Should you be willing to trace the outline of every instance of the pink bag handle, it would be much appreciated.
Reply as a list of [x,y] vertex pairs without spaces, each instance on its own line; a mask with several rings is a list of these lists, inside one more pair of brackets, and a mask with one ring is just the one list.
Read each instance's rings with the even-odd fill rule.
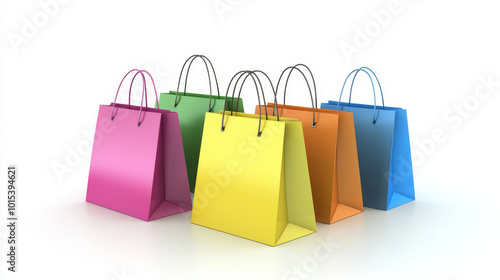
[[[135,75],[134,75],[130,84],[129,91],[129,95],[128,102],[129,108],[130,110],[131,100],[131,92],[133,84],[134,81],[136,76],[139,74],[141,74],[143,79],[143,91],[141,94],[141,104],[143,99],[144,93],[145,90],[147,91],[147,89],[148,88],[144,89],[145,85],[145,78],[141,70],[140,70],[138,71],[137,71]],[[145,106],[148,107],[147,97],[145,100]]]
[[[125,74],[125,75],[122,79],[117,90],[117,93],[116,93],[112,108],[111,117],[111,121],[113,121],[115,116],[114,112],[115,108],[115,105],[117,100],[118,94],[123,82],[126,78],[131,72],[138,71],[138,72],[141,71],[137,69],[133,69],[131,70]],[[144,87],[145,83],[143,86],[143,95],[144,93]],[[129,99],[129,109],[130,107],[130,97]]]
[[[144,97],[146,96],[147,97],[147,93],[146,82],[143,72],[146,72],[149,76],[153,84],[155,91],[157,105],[158,103],[158,99],[156,87],[153,79],[151,75],[148,71],[144,70],[132,69],[123,77],[121,81],[117,90],[113,104],[113,108],[111,114],[111,120],[113,121],[115,116],[114,114],[117,97],[122,84],[126,77],[132,72],[137,72],[134,76],[133,81],[132,79],[129,91],[129,105],[130,107],[131,89],[131,88],[136,76],[140,73],[142,77],[143,83],[143,89],[140,108],[139,112],[138,125],[139,127],[141,124],[142,110],[144,102]],[[146,97],[146,108],[147,106],[147,99]]]
[[[152,76],[148,71],[144,70],[138,70],[138,71],[134,76],[132,79],[129,90],[129,104],[130,106],[131,91],[133,84],[134,81],[139,72],[148,74],[153,85],[155,91],[156,103],[155,107],[158,107],[158,96],[156,87]],[[148,107],[147,101],[147,97],[145,101],[146,107]],[[147,87],[146,89],[146,94],[147,92]]]
[[129,103],[130,105],[131,92],[132,86],[136,76],[140,73],[142,75],[143,81],[143,95],[141,99],[141,104],[138,123],[138,127],[142,123],[141,118],[143,101],[145,98],[146,107],[148,107],[147,102],[147,90],[146,83],[144,75],[144,73],[148,74],[153,85],[155,91],[156,105],[157,107],[159,103],[156,86],[154,82],[154,80],[152,76],[148,71],[144,70],[139,70],[134,76],[132,79],[129,90]]

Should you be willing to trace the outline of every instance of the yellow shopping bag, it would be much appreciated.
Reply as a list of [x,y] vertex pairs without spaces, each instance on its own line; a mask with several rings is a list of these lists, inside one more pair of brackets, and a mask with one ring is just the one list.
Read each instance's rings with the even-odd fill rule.
[[[302,125],[295,119],[289,119],[267,116],[267,112],[258,115],[232,112],[209,113],[205,118],[193,206],[192,223],[218,230],[273,246],[316,232],[316,226]],[[242,71],[234,76],[229,85],[228,92],[235,77],[239,77],[235,84],[236,88],[241,77],[244,77],[241,86],[249,76],[253,79],[258,93],[262,86],[256,72]]]

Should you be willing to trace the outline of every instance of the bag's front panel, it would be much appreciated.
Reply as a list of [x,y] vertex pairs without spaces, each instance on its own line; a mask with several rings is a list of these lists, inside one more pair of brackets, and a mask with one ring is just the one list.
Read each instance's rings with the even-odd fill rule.
[[[340,110],[353,113],[355,127],[359,166],[363,197],[363,206],[380,209],[387,209],[390,167],[391,163],[394,131],[395,112],[388,110],[377,110],[377,115],[376,122],[373,124],[373,115],[374,111],[373,107],[369,108],[349,106],[341,106]],[[327,104],[323,103],[321,108],[337,110],[337,104]]]
[[[190,188],[193,193],[196,182],[196,174],[198,166],[199,155],[205,115],[209,110],[209,96],[207,95],[186,93],[185,96],[178,96],[178,105],[175,107],[176,92],[170,92],[160,94],[159,108],[177,112],[178,114],[182,137]],[[213,106],[213,111],[217,112],[224,109],[224,100],[213,96],[212,101]],[[240,99],[239,109],[244,107]]]
[[236,116],[225,116],[225,132],[221,131],[222,115],[217,113],[206,113],[201,149],[192,218],[193,223],[205,226],[274,246],[275,241],[281,174],[285,128],[283,122],[270,121],[262,120],[262,137],[257,137],[259,119]]
[[386,209],[387,204],[389,179],[387,175],[389,174],[392,155],[392,149],[394,130],[394,112],[379,110],[376,123],[373,123],[373,109],[367,109],[352,107],[343,107],[343,110],[353,113],[356,133],[356,139],[358,151],[358,156],[364,206],[380,209]]
[[122,108],[115,108],[115,118],[111,122],[111,106],[101,105],[99,111],[90,167],[87,197],[87,201],[136,217],[147,220],[150,208],[158,140],[160,128],[161,114],[152,112],[143,112],[142,124],[138,126],[139,111]]

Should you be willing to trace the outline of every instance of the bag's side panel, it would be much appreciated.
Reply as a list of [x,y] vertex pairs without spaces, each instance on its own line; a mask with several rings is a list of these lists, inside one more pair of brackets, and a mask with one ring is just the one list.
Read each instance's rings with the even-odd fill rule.
[[309,234],[316,232],[316,222],[309,175],[303,128],[301,123],[296,121],[286,121],[285,141],[284,170],[286,185],[286,202],[288,217],[288,225],[278,240],[277,245],[284,243]]
[[190,192],[185,160],[185,155],[182,141],[178,115],[179,114],[171,112],[163,114],[163,126],[162,126],[164,138],[163,146],[164,152],[163,158],[165,165],[164,174],[165,172],[165,199],[180,206],[178,212],[188,211],[192,209],[191,197]]
[[161,120],[160,129],[158,140],[156,144],[158,148],[157,149],[155,164],[153,184],[153,187],[151,195],[151,200],[149,212],[149,221],[152,218],[154,213],[160,206],[165,200],[165,188],[166,184],[165,177],[166,173],[165,171],[164,156],[165,150],[164,152],[163,120]]
[[311,231],[316,231],[316,226],[313,203],[310,179],[308,169],[308,162],[307,160],[303,129],[301,122],[286,122],[285,149],[285,170],[288,216],[288,221],[298,226],[303,227]]
[[[339,119],[338,130],[338,136],[337,146],[337,156],[335,159],[335,167],[333,171],[332,206],[328,223],[332,223],[337,221],[362,212],[363,208],[359,168],[355,135],[352,113],[347,113],[343,111],[339,111],[326,109],[314,109],[318,117],[324,119],[323,114],[332,114],[337,115]],[[312,117],[312,108],[303,107],[288,105],[279,105],[280,108],[309,112]],[[268,103],[268,109],[272,108],[273,103]],[[320,127],[325,126],[323,122]],[[304,129],[308,128],[304,124]],[[343,202],[341,197],[343,195]]]
[[205,98],[195,97],[186,95],[180,97],[180,101],[176,107],[174,106],[175,102],[175,93],[163,93],[160,95],[159,108],[177,112],[181,131],[188,177],[191,191],[194,191],[194,187],[196,182],[196,174],[198,166],[198,161],[202,135],[205,114],[208,110],[209,104],[209,100]]
[[338,186],[339,203],[352,209],[346,208],[342,209],[343,214],[340,213],[332,222],[359,213],[363,211],[363,203],[362,192],[359,169],[358,155],[356,141],[356,137],[353,117],[352,113],[347,113],[341,112],[339,116],[338,151],[337,156]]
[[388,209],[395,207],[413,200],[415,199],[414,186],[413,172],[411,156],[411,152],[409,134],[408,123],[406,110],[402,109],[395,110],[395,118],[394,141],[392,160],[393,168],[391,175],[393,182],[394,189],[393,190],[395,194],[392,199],[388,204]]
[[[279,195],[277,207],[277,217],[276,230],[274,244],[275,246],[279,239],[282,235],[289,222],[288,220],[287,199],[286,183],[285,170],[284,153],[282,162]],[[286,128],[285,130],[285,143],[286,141]]]
[[[234,111],[239,112],[244,112],[244,107],[242,98],[234,98],[234,102],[233,99],[228,97],[228,99],[226,105],[226,111],[229,110],[229,112],[234,105],[235,109]],[[219,112],[218,111],[214,109],[213,111],[215,112]],[[223,108],[219,108],[218,110],[223,110]],[[235,107],[238,106],[237,108]]]
[[[338,201],[337,187],[334,178],[335,163],[337,156],[337,140],[338,116],[334,114],[329,114],[316,112],[316,127],[312,127],[312,109],[305,110],[279,105],[279,111],[280,117],[295,118],[301,122],[302,128],[302,134],[304,139],[311,187],[314,204],[314,210],[317,222],[330,223],[331,213],[332,209],[336,208]],[[272,112],[273,108],[272,105],[267,105],[268,112]],[[298,133],[292,128],[290,129],[294,133]],[[255,111],[258,112],[258,106]]]
[[363,209],[362,193],[360,177],[358,156],[356,140],[356,136],[353,117],[352,113],[344,113],[340,115],[339,122],[338,159],[337,165],[339,174],[339,185],[343,186],[339,190],[339,201],[343,204],[362,211]]
[[116,211],[148,221],[157,152],[161,113],[142,112],[143,120],[141,126],[138,126],[139,111],[122,108],[115,108],[115,120],[110,121],[112,107],[101,105],[99,110],[96,133],[94,141],[88,184],[87,201]]

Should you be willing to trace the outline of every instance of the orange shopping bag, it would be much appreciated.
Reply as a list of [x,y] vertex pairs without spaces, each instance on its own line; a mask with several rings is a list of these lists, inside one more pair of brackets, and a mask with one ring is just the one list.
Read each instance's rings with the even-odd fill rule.
[[[353,118],[352,113],[340,111],[321,109],[317,109],[317,101],[316,86],[311,72],[308,67],[302,64],[298,64],[295,66],[286,68],[282,73],[278,82],[277,92],[284,74],[289,71],[284,88],[284,96],[286,96],[286,89],[288,81],[293,70],[299,71],[306,81],[310,91],[311,99],[313,104],[312,108],[286,105],[278,105],[279,115],[288,118],[295,118],[302,122],[313,198],[316,221],[329,224],[354,215],[363,212],[363,204],[357,150]],[[312,79],[314,90],[314,99],[308,79],[299,67],[303,67],[308,70]],[[267,110],[274,110],[273,103],[266,104]],[[257,105],[256,112],[260,109]]]

